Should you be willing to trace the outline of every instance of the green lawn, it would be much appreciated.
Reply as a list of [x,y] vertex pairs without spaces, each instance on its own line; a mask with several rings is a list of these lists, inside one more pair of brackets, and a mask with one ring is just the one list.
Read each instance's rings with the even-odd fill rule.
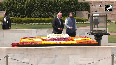
[[[13,26],[10,28],[15,29],[17,28],[18,29],[50,29],[51,28],[52,30],[52,25],[28,25],[18,24],[16,25],[11,25]],[[89,24],[77,24],[78,29],[80,27],[85,27],[91,25]],[[0,29],[2,29],[2,25],[0,25]]]
[[108,42],[111,43],[116,43],[116,35],[109,35],[108,38]]
[[110,25],[108,25],[108,31],[111,33],[116,33],[116,24],[114,23],[110,23]]
[[[110,23],[110,25],[108,25],[108,31],[111,33],[116,33],[116,24],[114,23]],[[108,42],[111,43],[116,43],[116,35],[109,35],[108,38]]]

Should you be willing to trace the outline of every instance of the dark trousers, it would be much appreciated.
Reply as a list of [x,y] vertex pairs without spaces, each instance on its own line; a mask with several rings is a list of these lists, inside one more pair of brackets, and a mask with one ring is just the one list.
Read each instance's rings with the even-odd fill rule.
[[67,32],[66,33],[71,37],[75,37],[76,36],[76,32],[71,33]]
[[53,32],[51,33],[58,34],[62,34],[62,32]]
[[2,29],[9,29],[8,25],[2,25]]
[[[96,25],[97,27],[98,29],[98,24]],[[94,24],[94,28],[97,28],[95,26]]]

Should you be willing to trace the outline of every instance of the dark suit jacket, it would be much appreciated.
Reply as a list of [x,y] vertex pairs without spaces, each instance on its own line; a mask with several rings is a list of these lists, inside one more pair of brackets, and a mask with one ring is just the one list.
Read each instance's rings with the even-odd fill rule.
[[60,30],[57,29],[59,28],[64,28],[63,20],[61,19],[60,18],[61,24],[61,26],[59,21],[58,18],[54,18],[56,19],[53,19],[52,25],[53,29],[53,33],[56,34],[61,34],[63,32]]
[[[9,16],[6,16],[6,20],[5,22],[3,18],[3,22],[2,29],[10,29],[11,27],[11,21]],[[7,22],[8,20],[8,24]],[[4,18],[5,18],[5,17],[4,16]]]

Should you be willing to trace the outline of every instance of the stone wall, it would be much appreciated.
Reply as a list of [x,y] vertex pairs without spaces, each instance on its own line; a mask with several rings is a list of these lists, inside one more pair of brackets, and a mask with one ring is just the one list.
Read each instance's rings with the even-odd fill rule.
[[6,11],[0,11],[0,17],[3,17],[5,12]]
[[[46,37],[47,35],[52,33],[52,29],[13,29],[9,30],[0,30],[0,47],[11,47],[11,44],[14,43],[19,43],[22,37]],[[87,29],[78,29],[76,34],[78,35],[76,36],[87,36],[93,39],[95,38],[93,37],[95,36],[91,35],[86,34],[91,30]],[[106,34],[104,37],[103,35],[102,44],[103,45],[108,45],[108,37]],[[66,31],[65,28],[63,32],[65,35]]]
[[[111,57],[111,48],[107,47],[108,48],[104,47],[80,47],[72,46],[74,47],[69,46],[71,47],[47,47],[31,48],[0,48],[0,58],[2,58],[2,60],[0,60],[0,65],[6,65],[5,59],[3,57],[7,55],[9,56],[9,64],[7,65],[31,65],[31,64],[34,65],[90,65],[87,63],[92,63],[92,64],[93,65],[111,65],[111,58],[107,58],[110,57]],[[12,60],[15,59],[17,60]],[[23,63],[24,62],[25,62],[27,63]],[[29,64],[25,64],[28,63],[29,63]],[[93,63],[91,62],[95,62]],[[104,59],[105,58],[107,59]],[[102,59],[104,60],[101,60]],[[20,61],[17,61],[18,60]],[[98,61],[99,60],[101,61]],[[20,62],[21,61],[23,62]]]
[[3,2],[5,0],[0,0],[0,2]]
[[[108,15],[108,19],[113,20],[111,21],[116,21],[116,17],[115,19],[116,13],[116,1],[89,1],[90,3],[90,8],[91,12],[95,12],[96,11],[104,13],[107,13]],[[109,5],[107,4],[112,4],[113,6],[113,11],[105,11],[105,5]],[[102,7],[99,7],[99,5],[102,5]]]
[[[109,14],[108,15],[108,19],[113,20],[111,21],[116,21],[116,17],[115,19],[116,15],[116,0],[79,0],[79,2],[89,2],[90,4],[90,12],[96,12],[94,11],[105,13]],[[109,5],[107,4],[112,4],[113,6],[113,11],[105,11],[105,5]],[[102,7],[99,7],[99,5],[102,5]],[[85,14],[85,16],[86,16],[86,15]]]
[[88,19],[88,11],[76,11],[76,17],[84,18]]

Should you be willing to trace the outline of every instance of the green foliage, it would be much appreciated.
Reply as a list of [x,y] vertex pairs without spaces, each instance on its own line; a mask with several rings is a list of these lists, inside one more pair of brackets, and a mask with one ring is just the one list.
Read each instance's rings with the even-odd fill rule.
[[5,10],[4,7],[3,3],[1,1],[0,4],[0,11],[4,11]]
[[[25,23],[29,24],[30,23],[52,23],[53,19],[54,18],[24,18],[14,17],[10,17],[12,23],[22,24]],[[89,20],[84,18],[83,18],[75,17],[76,21],[79,22],[85,22]],[[2,22],[3,21],[3,17],[0,17],[0,21]],[[64,22],[65,20],[65,19],[68,17],[64,17],[62,18]]]
[[107,23],[111,23],[111,20],[107,20]]
[[75,17],[76,21],[79,22],[83,22],[83,23],[89,20],[85,18]]
[[62,12],[63,13],[63,17],[67,17],[69,12],[73,12],[75,13],[77,11],[89,11],[90,9],[89,3],[87,2],[79,2],[76,0],[68,0],[70,1],[66,0],[68,1],[64,0],[53,0],[55,1],[49,0],[51,1],[45,0],[6,0],[2,3],[0,3],[0,7],[3,7],[3,9],[0,9],[0,10],[4,10],[4,9],[8,11],[9,12],[11,17],[18,17],[25,18],[23,17],[38,18],[42,18],[40,17],[44,18],[55,17],[58,12]]
[[0,22],[3,22],[3,17],[0,17]]

